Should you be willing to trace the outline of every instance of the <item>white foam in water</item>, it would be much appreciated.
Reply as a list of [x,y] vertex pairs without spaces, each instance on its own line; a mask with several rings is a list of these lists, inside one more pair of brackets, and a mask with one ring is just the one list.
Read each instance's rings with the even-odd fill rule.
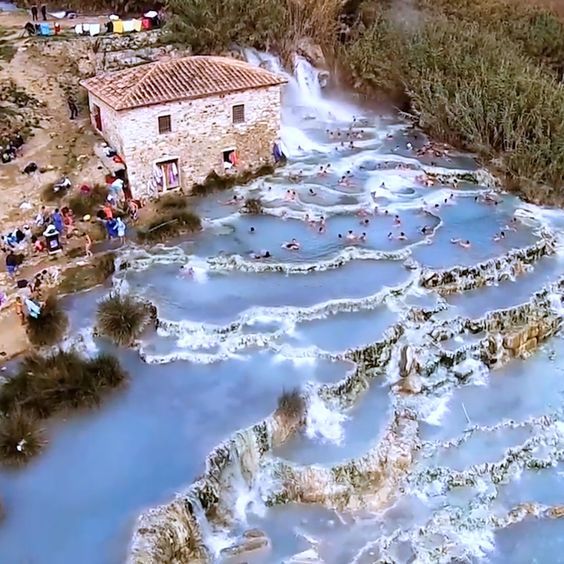
[[335,409],[330,409],[317,393],[313,393],[310,398],[310,401],[307,412],[306,433],[307,437],[311,439],[317,439],[323,442],[331,442],[340,445],[343,441],[345,436],[343,424],[349,417]]
[[429,397],[425,399],[424,403],[421,407],[421,419],[430,425],[437,426],[441,426],[445,415],[450,411],[448,405],[452,394],[449,392],[437,397]]

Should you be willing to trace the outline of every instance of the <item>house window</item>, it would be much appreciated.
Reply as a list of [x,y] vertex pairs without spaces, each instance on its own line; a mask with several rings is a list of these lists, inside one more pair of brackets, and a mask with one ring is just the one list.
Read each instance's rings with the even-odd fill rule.
[[227,149],[222,152],[224,170],[227,171],[233,170],[237,166],[238,162],[237,154],[235,149]]
[[166,191],[175,189],[180,187],[180,173],[178,163],[178,158],[157,163],[157,171],[156,178],[159,189],[159,191]]
[[158,119],[158,124],[159,134],[163,134],[171,132],[171,116],[169,115],[165,115],[163,116],[159,116]]
[[95,127],[100,133],[103,130],[102,125],[101,112],[100,107],[95,104],[93,104],[92,109],[92,113]]
[[233,122],[234,124],[243,123],[245,122],[245,108],[243,104],[237,104],[239,105],[234,105],[232,109],[232,116]]

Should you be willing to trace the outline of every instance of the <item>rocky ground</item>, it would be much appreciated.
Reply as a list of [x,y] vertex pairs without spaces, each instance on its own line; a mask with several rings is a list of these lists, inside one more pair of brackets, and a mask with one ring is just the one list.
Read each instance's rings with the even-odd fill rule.
[[[25,136],[25,143],[18,158],[7,164],[0,164],[0,184],[2,191],[0,202],[0,233],[5,234],[17,227],[31,224],[40,206],[46,204],[49,210],[56,205],[43,202],[41,194],[45,188],[65,175],[69,177],[75,187],[84,184],[94,185],[103,181],[105,172],[94,152],[95,143],[99,140],[90,127],[88,113],[78,83],[80,77],[76,71],[76,63],[69,56],[55,56],[45,53],[43,42],[50,40],[23,37],[23,26],[28,20],[27,13],[10,13],[0,12],[0,28],[4,47],[8,45],[13,48],[13,57],[0,58],[0,85],[4,85],[2,93],[6,96],[7,86],[37,102],[18,109],[21,114],[20,122],[34,122],[38,124]],[[28,345],[24,330],[16,316],[12,306],[0,309],[0,332],[2,336],[1,356],[12,356],[25,350]],[[29,279],[37,272],[53,262],[44,257],[26,260],[26,266],[21,273],[21,277]],[[66,99],[68,90],[72,92],[81,105],[79,119],[70,121]],[[3,259],[0,268],[0,290],[10,297],[14,292],[14,283],[8,279]],[[30,162],[36,162],[40,171],[30,175],[23,174],[22,169]],[[64,28],[76,25],[77,20],[61,22]],[[60,257],[56,261],[59,265],[65,262],[65,257]]]

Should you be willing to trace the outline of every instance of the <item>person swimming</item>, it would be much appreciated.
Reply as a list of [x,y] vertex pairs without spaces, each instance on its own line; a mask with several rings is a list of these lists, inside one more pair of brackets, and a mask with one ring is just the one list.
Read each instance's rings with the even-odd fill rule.
[[243,201],[244,199],[243,195],[240,196],[236,194],[234,194],[232,198],[229,200],[224,202],[220,201],[219,203],[223,204],[224,205],[235,205]]
[[355,235],[352,230],[349,230],[346,236],[346,238],[348,241],[352,241],[356,240],[357,237]]
[[469,240],[465,240],[467,241],[462,241],[458,244],[463,248],[470,248],[471,246],[471,244]]
[[365,232],[364,232],[358,237],[358,241],[361,242],[365,242],[367,236]]
[[400,215],[395,215],[394,220],[394,225],[397,226],[401,225],[401,220],[399,216]]
[[300,244],[294,237],[290,242],[286,242],[282,244],[282,248],[284,248],[288,250],[292,250],[292,251],[301,249],[300,248]]
[[313,196],[315,196],[318,194],[313,190],[315,189],[309,188],[309,194]]
[[255,229],[252,225],[249,230],[250,233],[255,233]]
[[498,242],[504,239],[505,239],[505,233],[503,230],[498,234],[494,235],[493,240],[494,242]]
[[251,258],[258,260],[262,259],[269,258],[271,257],[271,253],[267,250],[262,250],[258,253],[251,253]]

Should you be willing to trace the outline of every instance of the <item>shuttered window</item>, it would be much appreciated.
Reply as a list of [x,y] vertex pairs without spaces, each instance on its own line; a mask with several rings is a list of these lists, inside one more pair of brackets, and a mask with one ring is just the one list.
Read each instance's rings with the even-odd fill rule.
[[243,104],[238,104],[240,105],[234,105],[232,109],[232,113],[233,121],[234,124],[243,123],[245,122],[245,109]]
[[171,132],[171,116],[169,115],[164,115],[166,116],[161,116],[158,118],[158,122],[159,134],[163,134]]

